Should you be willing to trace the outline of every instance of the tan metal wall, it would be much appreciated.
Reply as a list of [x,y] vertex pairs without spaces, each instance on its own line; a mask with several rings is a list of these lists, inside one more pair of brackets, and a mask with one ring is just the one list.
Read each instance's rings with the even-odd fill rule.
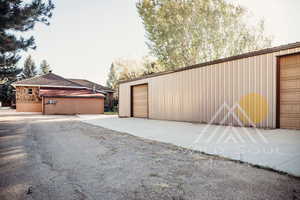
[[[276,56],[300,52],[300,48],[296,48],[287,50],[250,57],[197,68],[149,78],[120,84],[119,95],[119,113],[120,117],[130,117],[130,86],[144,83],[148,83],[149,91],[149,118],[158,119],[198,122],[209,122],[223,104],[226,103],[230,106],[237,105],[244,96],[253,93],[261,95],[266,101],[268,106],[268,110],[266,118],[262,121],[256,124],[259,127],[263,127],[276,128]],[[220,122],[225,116],[228,111],[222,110],[216,121]],[[232,117],[226,120],[226,124],[237,123]]]
[[[58,98],[44,97],[43,100],[44,106],[43,113],[46,114],[103,114],[104,112],[104,99],[102,98],[61,98],[63,97]],[[48,100],[52,100],[56,101],[56,104],[47,104]]]

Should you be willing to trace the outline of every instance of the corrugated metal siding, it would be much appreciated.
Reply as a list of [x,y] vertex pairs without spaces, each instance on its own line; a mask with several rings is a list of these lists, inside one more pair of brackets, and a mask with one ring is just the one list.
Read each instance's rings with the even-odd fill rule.
[[[259,94],[265,98],[268,104],[268,114],[265,120],[257,124],[257,127],[263,127],[276,128],[276,56],[300,52],[300,48],[295,48],[287,50],[271,53],[240,59],[193,69],[181,71],[164,75],[149,78],[120,84],[119,105],[119,115],[130,117],[130,86],[144,83],[148,83],[149,95],[149,118],[181,121],[202,122],[209,122],[219,109],[226,102],[230,107],[238,103],[242,97],[250,93],[255,93]],[[223,109],[214,122],[218,123],[226,116],[227,111]],[[237,124],[236,120],[231,116],[226,120],[226,124]]]

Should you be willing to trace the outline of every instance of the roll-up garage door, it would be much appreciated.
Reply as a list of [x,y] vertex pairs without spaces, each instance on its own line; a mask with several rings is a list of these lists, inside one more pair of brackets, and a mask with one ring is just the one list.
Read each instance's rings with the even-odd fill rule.
[[300,54],[295,54],[293,55],[285,56],[280,58],[279,73],[280,71],[280,119],[279,124],[280,122],[280,128],[300,129]]
[[142,84],[144,85],[140,85],[132,86],[132,108],[133,106],[132,112],[132,116],[134,117],[147,118],[148,116],[148,85],[146,84]]

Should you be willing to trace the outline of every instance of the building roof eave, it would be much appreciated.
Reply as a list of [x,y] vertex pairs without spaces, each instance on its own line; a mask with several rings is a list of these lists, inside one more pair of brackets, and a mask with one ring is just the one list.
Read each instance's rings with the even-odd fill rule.
[[12,86],[16,87],[20,86],[27,87],[39,87],[54,88],[67,88],[82,89],[88,89],[90,88],[84,87],[68,86],[61,86],[57,85],[59,86],[53,85],[47,85],[31,84],[12,84]]

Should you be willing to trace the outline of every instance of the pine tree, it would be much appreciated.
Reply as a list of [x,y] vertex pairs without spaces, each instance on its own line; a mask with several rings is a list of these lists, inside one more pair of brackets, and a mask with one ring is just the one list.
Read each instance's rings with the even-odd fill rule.
[[50,66],[47,62],[46,60],[43,60],[41,64],[40,65],[40,75],[43,75],[49,73],[51,70]]
[[37,75],[37,71],[36,66],[33,60],[32,61],[32,57],[29,55],[26,59],[24,63],[24,65],[22,73],[22,78],[29,78],[33,77]]
[[1,0],[0,7],[0,74],[0,80],[7,79],[14,79],[21,70],[16,67],[17,62],[21,59],[20,52],[22,51],[26,51],[29,49],[35,49],[36,47],[35,42],[33,36],[26,38],[22,37],[22,33],[32,30],[37,22],[43,23],[47,25],[49,24],[48,20],[52,15],[52,10],[54,6],[51,0],[46,3],[42,0],[33,0],[29,1],[25,0]]
[[109,87],[115,89],[116,89],[118,80],[116,70],[114,64],[115,63],[112,63],[110,69],[110,70],[106,84],[108,88]]

